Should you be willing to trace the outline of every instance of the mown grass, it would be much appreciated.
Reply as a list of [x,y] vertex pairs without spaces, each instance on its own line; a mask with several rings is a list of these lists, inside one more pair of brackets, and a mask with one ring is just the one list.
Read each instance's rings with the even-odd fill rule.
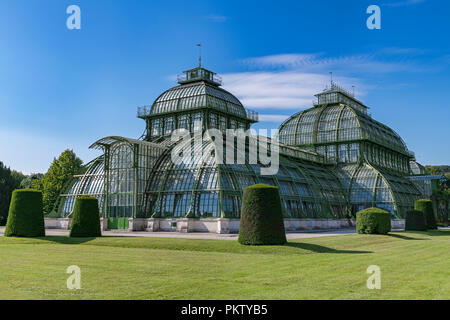
[[[348,235],[295,240],[283,246],[243,246],[234,241],[164,238],[145,238],[107,237],[88,239],[61,237],[48,237],[35,239],[0,237],[0,298],[5,299],[450,299],[450,249],[450,230],[425,232],[400,232],[387,235]],[[82,270],[82,290],[71,291],[66,288],[66,267],[77,264]],[[382,290],[370,290],[366,288],[367,267],[374,264],[381,267]]]

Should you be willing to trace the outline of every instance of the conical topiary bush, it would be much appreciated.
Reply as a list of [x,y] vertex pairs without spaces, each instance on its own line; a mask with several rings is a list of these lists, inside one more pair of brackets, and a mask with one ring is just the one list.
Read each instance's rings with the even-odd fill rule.
[[406,212],[405,230],[408,231],[423,231],[427,230],[426,219],[424,213],[421,211],[413,210]]
[[99,211],[98,206],[98,202],[97,198],[89,196],[79,196],[76,200],[73,211],[72,222],[70,234],[70,237],[97,237],[101,236],[100,219]]
[[238,239],[239,243],[246,245],[277,245],[286,243],[286,238],[279,192],[277,187],[261,184],[257,184],[244,189]]
[[29,189],[14,190],[12,195],[7,223],[6,225],[5,236],[10,237],[14,236],[21,237],[36,237],[45,236],[45,227],[43,213],[42,192],[40,191]]
[[414,209],[423,212],[425,216],[427,229],[437,229],[437,226],[435,217],[433,209],[433,205],[431,200],[423,199],[422,199],[415,201],[414,208]]

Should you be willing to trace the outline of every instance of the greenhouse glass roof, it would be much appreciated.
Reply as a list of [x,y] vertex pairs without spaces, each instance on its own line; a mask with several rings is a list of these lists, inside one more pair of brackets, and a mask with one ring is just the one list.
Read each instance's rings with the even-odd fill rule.
[[383,124],[375,120],[368,115],[343,104],[336,105],[326,105],[314,107],[300,112],[292,116],[283,123],[280,127],[279,138],[280,142],[298,146],[338,142],[357,140],[368,140],[405,154],[410,154],[405,144],[398,134],[390,128]]

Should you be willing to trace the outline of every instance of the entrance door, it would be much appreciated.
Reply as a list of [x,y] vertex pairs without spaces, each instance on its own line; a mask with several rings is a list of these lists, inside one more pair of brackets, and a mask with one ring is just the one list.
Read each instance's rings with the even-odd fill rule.
[[115,230],[113,229],[122,230],[127,230],[129,226],[129,222],[128,218],[108,218],[108,229]]

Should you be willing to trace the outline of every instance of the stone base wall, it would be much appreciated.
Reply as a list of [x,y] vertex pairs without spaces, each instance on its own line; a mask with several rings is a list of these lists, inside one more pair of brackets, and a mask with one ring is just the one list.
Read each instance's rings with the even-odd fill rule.
[[[161,231],[164,232],[179,232],[183,233],[198,232],[203,232],[223,234],[238,233],[239,229],[240,219],[216,218],[197,219],[195,218],[169,218],[165,219],[159,218],[130,218],[128,231],[155,232]],[[286,232],[305,231],[335,230],[355,227],[355,219],[291,219],[285,218],[284,223]],[[45,218],[45,227],[48,229],[70,229],[71,218]],[[405,223],[405,219],[391,219],[392,229],[404,229]],[[102,231],[107,230],[108,220],[101,217],[101,227]]]
[[[46,230],[47,229],[59,229],[70,230],[71,226],[72,220],[71,218],[44,218],[44,222]],[[102,218],[101,217],[100,222],[101,230],[103,231],[108,230],[108,219]]]
[[44,218],[44,222],[46,230],[47,229],[60,229],[69,230],[70,228],[72,219],[70,218]]
[[392,219],[391,222],[391,229],[405,229],[405,219]]

